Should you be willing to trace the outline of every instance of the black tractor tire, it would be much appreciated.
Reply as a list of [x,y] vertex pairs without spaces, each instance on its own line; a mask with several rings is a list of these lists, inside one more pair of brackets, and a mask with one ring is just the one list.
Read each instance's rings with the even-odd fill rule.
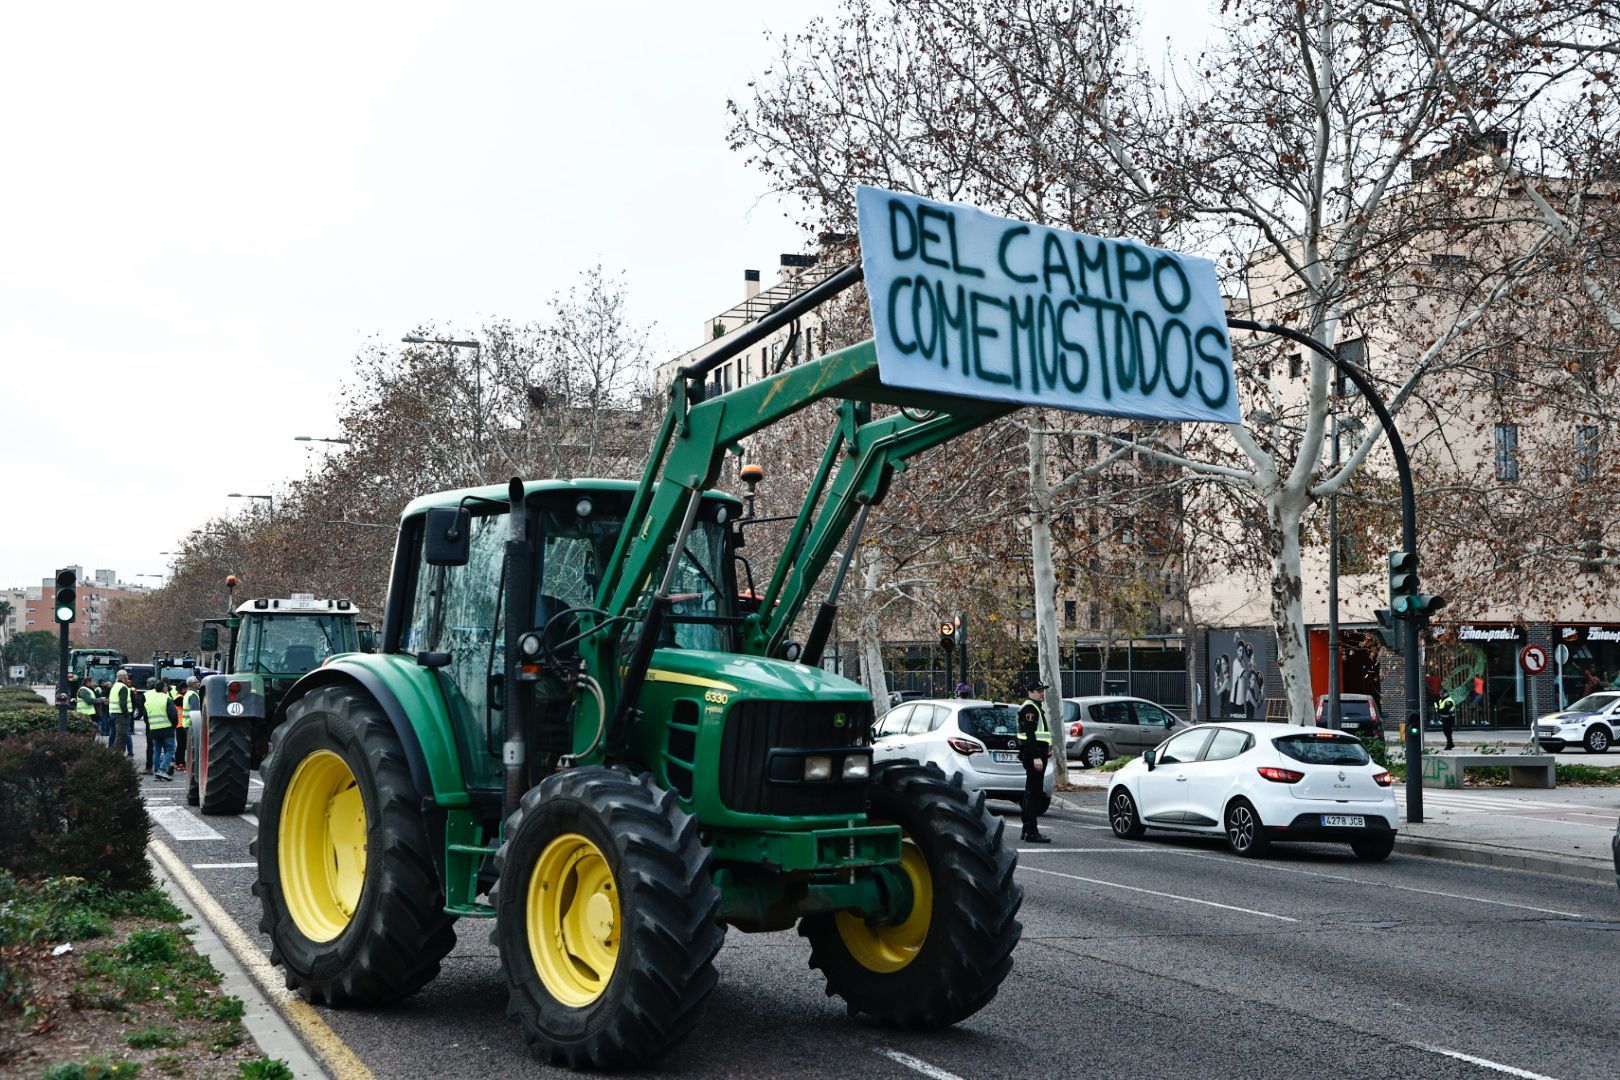
[[1238,798],[1229,803],[1225,815],[1224,828],[1225,836],[1229,849],[1240,857],[1257,857],[1265,853],[1269,846],[1269,838],[1265,832],[1257,811],[1245,798]]
[[1109,759],[1107,747],[1102,742],[1092,742],[1081,749],[1080,757],[1083,767],[1094,769],[1099,768],[1106,764]]
[[194,730],[192,737],[188,739],[186,764],[187,780],[187,803],[191,806],[200,806],[200,800],[198,770],[198,745],[200,741]]
[[[695,1027],[718,978],[712,963],[724,940],[710,850],[702,843],[697,819],[680,810],[675,794],[626,769],[591,766],[557,772],[529,791],[507,822],[495,863],[498,877],[489,899],[497,914],[491,941],[498,949],[502,976],[509,990],[507,1016],[518,1023],[531,1052],[542,1060],[575,1068],[616,1068],[643,1065],[665,1053]],[[598,951],[589,958],[606,969],[591,968],[567,952],[575,970],[589,970],[595,982],[572,1004],[560,999],[539,969],[529,935],[529,907],[537,879],[554,844],[576,846],[579,837],[588,842],[587,860],[608,877],[586,902],[614,896],[613,918],[597,923],[603,933],[592,950],[613,942],[609,961]],[[576,897],[587,879],[582,862],[571,863],[557,895]]]
[[1014,878],[1016,851],[1003,841],[1004,821],[984,810],[984,795],[968,795],[957,778],[948,780],[936,767],[900,761],[877,764],[868,791],[869,821],[898,824],[926,866],[932,897],[924,934],[914,954],[897,969],[877,970],[858,959],[843,935],[837,914],[810,916],[800,921],[799,933],[811,943],[810,967],[824,972],[827,995],[842,997],[852,1015],[863,1014],[883,1024],[909,1028],[942,1028],[968,1018],[990,1002],[1009,973],[1022,928],[1017,918],[1023,891]]
[[1359,860],[1373,862],[1386,860],[1393,851],[1395,840],[1394,834],[1364,837],[1351,842],[1352,849]]
[[1601,724],[1594,724],[1587,731],[1583,739],[1583,747],[1586,753],[1593,754],[1602,754],[1607,752],[1612,743],[1612,734],[1608,728]]
[[[253,891],[261,900],[260,930],[271,938],[271,962],[284,968],[287,986],[310,1000],[332,1005],[388,1003],[406,997],[432,981],[455,942],[454,917],[443,913],[445,900],[431,853],[430,837],[399,738],[372,696],[356,686],[340,684],[319,687],[289,707],[287,720],[273,733],[258,813],[258,837],[250,847],[260,866]],[[300,764],[323,752],[338,757],[349,770],[360,795],[365,817],[365,864],[359,894],[345,927],[329,940],[314,940],[299,929],[284,896],[280,829],[286,796]]]
[[1125,787],[1117,787],[1109,794],[1108,811],[1110,825],[1117,838],[1133,840],[1139,839],[1145,835],[1146,829],[1140,818],[1134,799]]
[[237,718],[212,716],[204,712],[190,742],[197,746],[194,765],[189,768],[198,791],[198,804],[205,815],[235,815],[243,813],[247,806],[251,768],[251,722]]

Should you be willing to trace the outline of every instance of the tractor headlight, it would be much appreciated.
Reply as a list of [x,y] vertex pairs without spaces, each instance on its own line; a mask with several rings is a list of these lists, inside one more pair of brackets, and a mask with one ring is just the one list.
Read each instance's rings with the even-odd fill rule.
[[870,777],[871,765],[871,756],[863,754],[846,756],[843,763],[842,778],[846,780],[865,780]]
[[804,760],[804,781],[825,781],[831,779],[832,773],[832,758],[828,755],[809,755]]
[[541,634],[531,631],[520,636],[518,644],[521,652],[525,657],[532,658],[539,656],[542,648]]

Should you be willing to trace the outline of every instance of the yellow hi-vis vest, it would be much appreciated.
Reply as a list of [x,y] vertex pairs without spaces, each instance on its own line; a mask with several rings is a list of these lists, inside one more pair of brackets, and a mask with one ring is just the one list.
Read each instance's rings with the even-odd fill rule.
[[1041,743],[1050,744],[1052,740],[1047,718],[1043,704],[1027,697],[1025,704],[1034,708],[1039,718],[1034,738]]
[[82,716],[93,716],[97,713],[95,691],[87,685],[81,685],[76,694],[75,713]]
[[144,703],[149,731],[165,730],[173,726],[167,714],[167,709],[170,700],[164,692],[159,690],[149,690],[144,692]]
[[113,716],[122,716],[132,712],[131,696],[132,692],[131,688],[125,683],[114,683],[109,690],[109,714]]
[[190,690],[185,693],[183,701],[183,708],[181,712],[181,726],[189,728],[194,723],[200,721],[200,693],[195,690]]

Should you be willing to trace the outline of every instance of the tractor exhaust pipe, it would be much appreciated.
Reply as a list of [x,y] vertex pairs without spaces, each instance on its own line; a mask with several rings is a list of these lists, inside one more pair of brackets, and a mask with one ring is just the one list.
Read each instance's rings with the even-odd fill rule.
[[522,654],[518,640],[533,628],[533,567],[532,546],[528,539],[524,485],[521,477],[512,477],[509,483],[508,539],[505,548],[505,652],[503,670],[503,767],[504,773],[503,818],[515,812],[527,787],[526,740],[529,718],[527,685],[519,679]]

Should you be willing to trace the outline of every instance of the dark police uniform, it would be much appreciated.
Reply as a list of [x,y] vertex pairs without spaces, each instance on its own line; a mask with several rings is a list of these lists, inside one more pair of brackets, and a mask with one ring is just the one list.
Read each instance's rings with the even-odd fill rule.
[[[1023,840],[1046,841],[1038,830],[1038,813],[1044,794],[1044,767],[1037,769],[1035,762],[1049,762],[1051,750],[1042,704],[1029,697],[1020,707],[1018,713],[1018,745],[1020,760],[1026,772],[1025,790],[1022,808]],[[1032,686],[1031,690],[1045,688]]]

